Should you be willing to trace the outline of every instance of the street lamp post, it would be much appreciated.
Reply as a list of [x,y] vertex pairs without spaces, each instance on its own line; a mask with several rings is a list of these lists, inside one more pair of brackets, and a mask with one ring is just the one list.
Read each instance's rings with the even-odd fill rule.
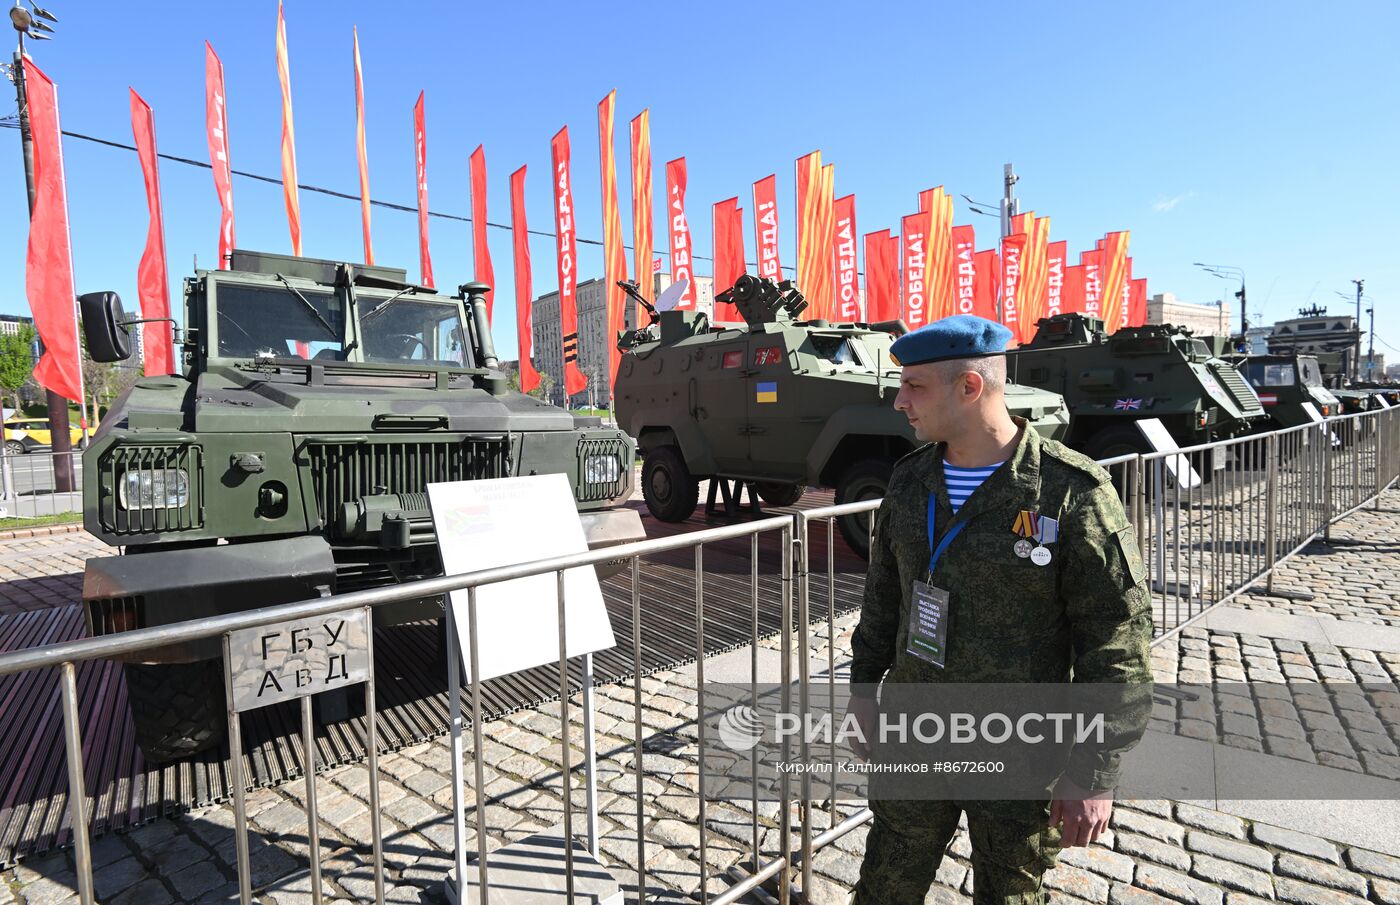
[[[43,8],[33,7],[33,13],[17,4],[9,10],[11,22],[18,35],[18,48],[14,54],[11,76],[15,84],[29,214],[32,221],[37,194],[34,172],[33,144],[25,81],[25,39],[48,40],[53,30],[49,23],[57,23],[56,17]],[[51,390],[46,390],[47,412],[50,429],[55,481],[55,492],[72,492],[75,488],[68,406],[68,400]]]
[[1361,303],[1365,280],[1359,279],[1352,280],[1356,288],[1356,294],[1355,339],[1353,361],[1353,373],[1352,378],[1354,382],[1360,379],[1360,331]]
[[1193,266],[1196,266],[1222,279],[1239,279],[1240,289],[1235,295],[1241,306],[1241,337],[1247,337],[1249,327],[1247,309],[1246,281],[1244,269],[1231,265],[1205,264],[1200,262],[1193,262]]

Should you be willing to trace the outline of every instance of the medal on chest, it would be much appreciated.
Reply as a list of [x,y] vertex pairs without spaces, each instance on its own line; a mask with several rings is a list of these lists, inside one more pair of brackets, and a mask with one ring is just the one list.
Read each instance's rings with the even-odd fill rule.
[[1013,545],[1013,552],[1020,558],[1029,558],[1034,565],[1042,567],[1048,565],[1053,559],[1053,555],[1048,545],[1058,540],[1058,520],[1043,516],[1029,510],[1020,510],[1011,529],[1019,538]]

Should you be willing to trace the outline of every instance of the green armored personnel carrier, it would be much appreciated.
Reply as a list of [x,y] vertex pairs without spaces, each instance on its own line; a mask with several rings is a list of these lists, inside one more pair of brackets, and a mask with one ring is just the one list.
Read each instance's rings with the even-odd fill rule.
[[1240,370],[1255,390],[1268,415],[1267,422],[1259,428],[1265,430],[1294,427],[1309,423],[1313,420],[1303,405],[1311,403],[1320,415],[1327,417],[1341,414],[1341,402],[1324,384],[1323,375],[1315,356],[1294,353],[1285,353],[1236,358]]
[[[1192,336],[1190,330],[1170,325],[1152,325],[1106,333],[1101,320],[1074,313],[1040,319],[1033,341],[1008,354],[1012,380],[1063,394],[1072,416],[1067,444],[1097,459],[1151,450],[1133,422],[1148,418],[1159,418],[1179,446],[1186,447],[1243,434],[1266,414],[1253,390],[1230,362],[1216,356],[1205,342]],[[1213,464],[1217,469],[1225,465],[1223,455]]]
[[[895,334],[906,332],[903,323],[853,324],[798,319],[807,303],[792,285],[746,275],[718,299],[735,303],[746,324],[712,324],[703,312],[662,311],[649,327],[622,337],[623,355],[615,392],[618,423],[636,438],[644,456],[642,488],[649,511],[667,523],[686,520],[696,509],[700,479],[731,479],[754,483],[762,499],[777,506],[795,504],[807,486],[835,487],[838,503],[882,497],[894,462],[919,444],[905,416],[893,408],[900,372],[888,353]],[[1058,439],[1067,429],[1068,418],[1059,395],[1027,387],[1007,386],[1006,398],[1011,413],[1024,416],[1045,436]],[[863,555],[868,549],[868,521],[865,516],[842,518],[840,528],[849,545]]]
[[[508,389],[490,339],[482,284],[466,284],[454,298],[408,283],[403,270],[235,251],[229,270],[200,271],[184,282],[184,340],[175,345],[179,375],[143,378],[113,406],[83,457],[84,520],[87,530],[126,555],[88,560],[83,591],[90,632],[97,636],[442,574],[426,492],[428,483],[550,473],[567,475],[591,546],[642,539],[640,517],[619,504],[630,495],[635,443],[620,430],[581,428],[568,412]],[[219,640],[145,651],[125,668],[137,739],[150,760],[165,760],[209,747],[221,738],[225,710]],[[94,359],[113,362],[130,356],[130,341],[120,301],[113,293],[94,293],[81,298],[85,334]],[[441,616],[440,598],[376,607],[379,625]]]

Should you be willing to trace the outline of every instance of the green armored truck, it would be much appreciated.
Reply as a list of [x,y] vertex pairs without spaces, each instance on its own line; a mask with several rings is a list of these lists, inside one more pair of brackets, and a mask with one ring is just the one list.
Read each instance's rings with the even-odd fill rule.
[[[635,443],[621,431],[581,426],[570,413],[509,389],[490,339],[482,283],[466,284],[454,298],[408,282],[403,270],[235,251],[228,270],[199,271],[184,283],[184,331],[175,347],[178,375],[143,378],[115,404],[83,455],[84,526],[125,555],[88,560],[83,595],[91,634],[102,635],[439,575],[442,569],[426,495],[428,483],[552,473],[568,476],[589,543],[594,548],[643,538],[638,513],[618,505],[630,495]],[[124,666],[137,738],[148,759],[165,761],[218,743],[226,717],[218,641],[212,640],[143,652]],[[99,362],[129,358],[130,340],[120,301],[113,293],[93,293],[80,299],[88,347]],[[440,617],[440,598],[376,607],[376,623],[387,624]]]
[[[807,486],[834,487],[840,504],[882,497],[894,462],[919,444],[904,415],[893,408],[900,375],[888,352],[895,335],[906,331],[903,323],[856,324],[797,319],[807,304],[794,286],[746,274],[717,299],[735,304],[745,324],[713,324],[704,313],[674,310],[659,312],[649,327],[621,337],[623,355],[615,390],[618,421],[637,441],[643,455],[642,490],[650,513],[662,521],[677,522],[690,517],[698,504],[698,482],[706,478],[753,482],[763,500],[775,505],[795,504]],[[1024,416],[1045,436],[1058,439],[1067,429],[1068,417],[1059,395],[1027,387],[1007,386],[1007,404],[1012,413]],[[868,547],[868,518],[864,515],[840,519],[841,532],[851,547],[864,556]]]
[[[1258,397],[1231,363],[1217,356],[1204,340],[1193,337],[1188,329],[1165,324],[1126,328],[1109,335],[1100,320],[1073,312],[1040,319],[1033,341],[1009,353],[1010,375],[1014,381],[1062,393],[1073,415],[1067,444],[1097,459],[1151,450],[1135,424],[1136,420],[1158,418],[1181,448],[1241,435],[1266,416]],[[1218,457],[1214,467],[1224,467],[1224,457]]]
[[1287,353],[1242,357],[1237,360],[1239,367],[1256,391],[1269,417],[1261,429],[1289,428],[1310,423],[1313,419],[1303,406],[1310,402],[1324,418],[1342,414],[1340,400],[1325,386],[1321,369],[1315,356],[1291,352]]

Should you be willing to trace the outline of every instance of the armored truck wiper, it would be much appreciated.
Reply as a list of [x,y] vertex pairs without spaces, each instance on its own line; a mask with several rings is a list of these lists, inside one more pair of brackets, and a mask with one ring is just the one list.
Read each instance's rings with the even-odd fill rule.
[[408,293],[417,291],[417,287],[409,286],[396,293],[362,318],[362,321],[369,321],[379,316],[386,310],[399,300],[402,296]]
[[292,285],[284,275],[276,272],[275,276],[305,305],[307,309],[323,326],[331,336],[336,336],[336,332],[329,322],[327,322],[317,309],[297,288]]

